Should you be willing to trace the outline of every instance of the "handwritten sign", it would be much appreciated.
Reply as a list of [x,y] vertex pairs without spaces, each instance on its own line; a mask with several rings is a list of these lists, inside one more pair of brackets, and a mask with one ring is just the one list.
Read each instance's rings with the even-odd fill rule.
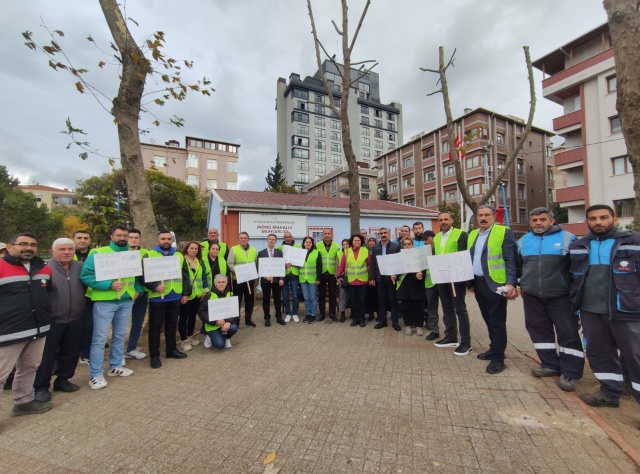
[[286,263],[290,263],[294,266],[301,267],[305,265],[305,261],[307,254],[307,249],[297,248],[290,245],[283,245],[283,253]]
[[136,250],[134,251],[114,252],[94,254],[95,275],[97,281],[113,280],[142,275],[142,268],[140,251]]
[[255,262],[249,262],[244,264],[235,266],[235,271],[236,279],[237,283],[242,283],[257,279],[258,275],[256,267]]
[[376,256],[377,264],[381,275],[397,275],[405,273],[402,259],[398,253],[395,254],[381,255]]
[[431,246],[423,246],[416,248],[402,249],[400,253],[403,263],[404,269],[404,273],[416,273],[425,270],[428,266],[427,257],[432,254]]
[[237,296],[213,299],[209,299],[208,304],[208,320],[210,323],[214,323],[219,320],[223,320],[239,317],[239,305]]
[[432,282],[436,284],[445,283],[461,282],[473,279],[473,268],[469,250],[445,254],[430,256],[428,258],[429,262],[429,266]]
[[259,277],[285,277],[285,259],[280,257],[275,257],[271,258],[260,258],[258,263]]
[[152,282],[169,280],[182,278],[179,257],[174,255],[160,258],[145,258],[143,259],[144,276],[145,282]]

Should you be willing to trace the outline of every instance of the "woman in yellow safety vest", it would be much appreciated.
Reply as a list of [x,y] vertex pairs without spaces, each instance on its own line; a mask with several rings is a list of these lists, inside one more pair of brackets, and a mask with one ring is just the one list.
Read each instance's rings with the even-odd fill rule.
[[[344,323],[346,319],[346,309],[348,306],[348,293],[346,284],[339,285],[340,289],[339,296],[339,307],[340,315],[339,322]],[[338,262],[341,262],[345,251],[349,248],[349,239],[343,239],[341,243],[342,249],[338,251],[337,256]]]
[[366,298],[369,278],[370,256],[368,249],[364,245],[364,238],[358,234],[354,234],[350,240],[350,247],[345,251],[340,264],[337,275],[340,285],[346,279],[348,286],[349,301],[351,306],[351,315],[352,319],[351,326],[355,326],[359,324],[361,328],[366,326],[366,320],[364,316],[366,304]]
[[200,302],[204,294],[209,291],[209,286],[206,271],[206,267],[202,259],[202,247],[197,241],[190,241],[185,246],[182,253],[189,269],[189,275],[192,287],[192,291],[186,304],[181,305],[179,314],[178,325],[178,329],[180,336],[182,350],[187,351],[192,350],[192,346],[201,342],[193,338],[197,314]]
[[307,235],[302,242],[302,248],[307,250],[307,254],[304,266],[300,267],[299,272],[299,282],[303,294],[306,313],[303,322],[314,323],[316,319],[317,303],[317,287],[320,283],[320,276],[322,273],[322,260],[318,251],[315,247],[314,239]]
[[216,314],[209,314],[209,300],[230,297],[234,295],[231,292],[227,291],[228,279],[226,275],[219,274],[214,277],[212,291],[205,294],[199,306],[198,314],[202,321],[204,326],[204,330],[206,334],[204,342],[204,348],[214,347],[220,349],[224,348],[227,349],[232,347],[230,339],[238,330],[237,318],[227,320],[223,319],[216,319]]
[[[392,275],[391,279],[396,285],[396,295],[401,313],[406,327],[405,330],[405,335],[412,335],[412,328],[416,329],[416,334],[420,336],[423,335],[424,318],[424,310],[425,288],[423,280],[424,276],[423,272],[409,273],[402,275]],[[400,245],[402,249],[409,249],[413,248],[413,239],[408,236],[400,238]]]

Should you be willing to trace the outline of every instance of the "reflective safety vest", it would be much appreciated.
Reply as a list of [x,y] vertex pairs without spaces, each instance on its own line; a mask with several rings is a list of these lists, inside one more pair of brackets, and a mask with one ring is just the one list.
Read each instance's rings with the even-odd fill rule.
[[316,249],[319,253],[322,259],[322,273],[328,272],[335,275],[336,269],[336,259],[337,255],[340,250],[340,246],[333,240],[327,253],[324,242],[321,241],[316,244]]
[[[286,269],[286,276],[290,275],[290,274],[298,276],[300,268],[292,265],[290,268]],[[300,244],[294,243],[293,247],[297,248],[301,248]],[[282,251],[283,251],[283,246],[286,244],[282,244],[277,248]]]
[[318,250],[312,250],[308,255],[304,266],[300,268],[300,283],[315,283],[318,279],[316,265],[319,254]]
[[[506,269],[502,251],[502,247],[507,227],[502,225],[494,224],[490,232],[487,243],[487,265],[489,270],[490,278],[495,282],[501,284],[506,283]],[[480,231],[476,229],[469,234],[467,249],[471,249]],[[481,252],[483,249],[476,249],[477,252]]]
[[[203,240],[205,241],[200,242],[200,244],[202,248],[202,254],[203,256],[207,256],[209,252],[210,248],[210,244],[208,240]],[[226,255],[227,249],[227,244],[221,241],[217,241],[220,248],[219,254],[223,257]]]
[[424,276],[425,288],[431,288],[435,286],[431,279],[430,271],[431,270],[427,269],[423,272]]
[[[213,288],[213,281],[216,275],[212,275],[212,271],[210,267],[209,259],[207,257],[204,261],[207,278],[210,288]],[[220,270],[220,274],[227,276],[227,271],[228,267],[225,259],[219,254],[217,258],[218,263]]]
[[446,254],[451,253],[458,252],[458,241],[462,233],[461,229],[452,228],[446,240],[444,249],[441,249],[442,245],[442,232],[438,233],[435,237],[433,246],[434,254]]
[[[85,295],[93,301],[111,301],[118,300],[118,292],[114,290],[100,290],[92,288],[87,288]],[[125,293],[129,295],[131,300],[133,300],[135,295],[135,277],[126,277],[119,280],[125,284],[121,291],[120,290],[121,295]],[[99,254],[115,252],[109,245],[92,250],[91,253],[95,252]]]
[[[248,257],[241,245],[237,245],[231,248],[235,258],[235,266],[246,264],[252,262],[257,262],[257,251],[253,246],[249,246],[247,251],[248,253]],[[236,277],[234,272],[231,276],[235,281]]]
[[207,274],[206,267],[201,260],[196,258],[195,262],[196,266],[195,273],[189,264],[189,271],[192,289],[192,291],[189,297],[189,300],[193,300],[195,297],[200,298],[204,293],[204,284],[203,277]]
[[[179,295],[183,294],[182,293],[183,287],[182,277],[178,278],[164,281],[165,289],[164,295],[168,295],[172,291]],[[148,258],[164,258],[165,255],[155,250],[148,250]],[[184,263],[184,258],[182,254],[178,252],[174,252],[173,256],[178,256],[180,269],[182,270]],[[149,298],[158,298],[162,296],[162,293],[156,291],[150,290],[149,293]]]
[[[206,332],[208,332],[216,330],[220,328],[220,326],[216,324],[204,323],[205,331]],[[218,299],[218,297],[216,293],[211,293],[210,298],[213,299]],[[226,297],[229,297],[233,296],[233,292],[227,292]]]
[[367,260],[369,253],[367,249],[361,246],[359,253],[357,260],[356,260],[353,249],[349,248],[346,252],[347,257],[346,264],[346,269],[347,281],[351,283],[356,280],[363,282],[368,282],[368,277]]

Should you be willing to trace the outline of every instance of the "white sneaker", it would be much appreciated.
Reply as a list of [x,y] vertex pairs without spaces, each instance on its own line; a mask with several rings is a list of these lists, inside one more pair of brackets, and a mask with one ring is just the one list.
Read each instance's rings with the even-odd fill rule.
[[287,323],[291,321],[292,317],[291,315],[286,315],[285,320],[284,318],[285,323]]
[[226,338],[228,339],[225,339],[225,344],[224,348],[227,349],[232,347],[232,345],[230,339]]
[[411,327],[407,326],[405,329],[405,333],[407,336],[411,336],[412,335],[412,331]]
[[191,345],[188,341],[187,342],[186,340],[181,343],[181,347],[183,351],[190,351],[193,349]]
[[418,336],[422,336],[423,334],[423,329],[419,327],[416,330],[416,335]]
[[129,376],[133,374],[133,371],[129,369],[122,367],[118,367],[110,370],[107,374],[109,376],[120,376],[125,377]]
[[79,361],[79,364],[87,365],[88,367],[89,363],[89,359],[87,358],[82,357]]
[[209,336],[205,336],[204,343],[203,342],[204,348],[208,348],[207,349],[212,347],[212,342],[210,337]]
[[299,323],[300,321],[298,315],[293,315],[293,320],[294,322]]
[[89,383],[88,383],[91,388],[92,389],[96,389],[94,390],[105,388],[107,385],[107,383],[103,376],[104,375],[98,375],[98,376],[90,378]]
[[137,350],[133,350],[125,353],[125,358],[141,360],[147,357],[147,354]]
[[126,361],[124,356],[121,362],[121,366],[125,366],[126,365]]

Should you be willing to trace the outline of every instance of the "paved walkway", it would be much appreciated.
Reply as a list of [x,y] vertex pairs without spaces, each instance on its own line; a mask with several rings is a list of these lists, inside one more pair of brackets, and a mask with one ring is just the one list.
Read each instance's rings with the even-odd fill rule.
[[[80,392],[53,395],[54,410],[42,415],[10,418],[10,394],[6,392],[0,406],[0,472],[47,472],[251,473],[274,472],[290,473],[385,472],[395,473],[538,472],[637,472],[637,467],[582,410],[574,397],[561,392],[551,380],[536,380],[528,374],[535,363],[523,354],[533,349],[524,329],[521,300],[509,303],[509,342],[506,371],[494,376],[485,373],[486,362],[477,360],[475,355],[488,347],[488,337],[472,294],[468,296],[474,352],[466,357],[455,357],[452,349],[437,349],[422,337],[408,336],[390,329],[374,331],[370,322],[365,329],[337,323],[295,324],[265,328],[258,313],[256,330],[242,326],[231,350],[207,350],[198,345],[185,360],[164,360],[162,369],[152,371],[147,360],[127,363],[136,373],[130,378],[108,378],[109,387],[95,392],[87,386],[88,368],[80,365],[74,381],[82,385]],[[261,463],[273,451],[278,452],[272,464]]]

